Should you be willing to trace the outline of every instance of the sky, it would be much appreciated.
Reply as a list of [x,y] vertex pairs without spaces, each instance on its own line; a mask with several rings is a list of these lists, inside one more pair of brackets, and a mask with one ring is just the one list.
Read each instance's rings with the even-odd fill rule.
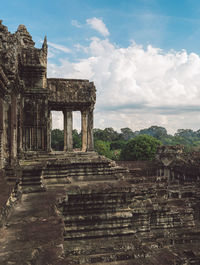
[[[173,134],[178,129],[191,129],[196,130],[200,129],[200,0],[56,0],[36,0],[32,1],[24,0],[2,0],[0,10],[0,18],[11,33],[15,32],[20,24],[25,24],[39,49],[46,34],[48,42],[48,77],[54,77],[88,79],[94,82],[97,90],[97,101],[95,109],[95,122],[94,127],[101,128],[112,127],[120,132],[120,128],[128,127],[135,131],[156,125],[165,127],[169,133]],[[53,127],[61,128],[63,123],[61,114],[53,113]],[[80,128],[80,114],[74,113],[74,128]]]

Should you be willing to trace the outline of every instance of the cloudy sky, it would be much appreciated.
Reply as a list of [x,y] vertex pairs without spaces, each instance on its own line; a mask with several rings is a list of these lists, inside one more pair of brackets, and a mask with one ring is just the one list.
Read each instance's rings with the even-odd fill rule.
[[[48,59],[48,77],[79,78],[93,80],[97,89],[97,100],[95,112],[95,127],[99,128],[112,127],[117,130],[124,127],[128,127],[135,131],[155,125],[163,126],[172,134],[179,128],[200,129],[200,0],[194,0],[56,0],[36,0],[32,1],[22,0],[7,0],[1,3],[0,17],[11,32],[15,31],[19,24],[25,24],[36,43],[36,47],[40,47],[45,35],[47,35],[49,48]],[[54,118],[54,126],[62,126],[62,117],[56,114]],[[79,120],[75,114],[74,128],[78,128]]]

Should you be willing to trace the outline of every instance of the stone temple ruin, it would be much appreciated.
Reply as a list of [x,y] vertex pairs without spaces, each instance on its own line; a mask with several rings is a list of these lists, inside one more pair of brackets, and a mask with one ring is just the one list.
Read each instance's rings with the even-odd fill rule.
[[63,111],[64,117],[64,151],[72,151],[73,147],[72,142],[72,111],[81,111],[82,121],[82,151],[93,151],[93,140],[92,136],[93,122],[93,112],[95,101],[95,88],[92,82],[85,80],[51,79],[47,79],[47,44],[46,37],[41,49],[35,49],[33,39],[22,24],[15,34],[10,34],[5,27],[1,24],[1,62],[0,67],[1,101],[0,126],[1,132],[0,136],[1,150],[1,157],[0,163],[2,167],[6,165],[14,165],[18,158],[23,158],[29,153],[37,152],[44,153],[50,152],[51,148],[51,111],[56,110]]
[[[0,21],[0,189],[0,264],[38,265],[91,264],[130,265],[137,264],[200,264],[200,160],[198,156],[185,156],[180,147],[160,147],[156,161],[146,163],[126,162],[116,163],[99,155],[93,151],[93,112],[96,99],[94,83],[84,80],[47,78],[47,42],[46,37],[41,49],[35,48],[32,38],[25,27],[21,24],[13,35]],[[63,111],[64,117],[64,151],[57,153],[51,151],[51,110]],[[82,143],[82,150],[78,152],[73,152],[72,133],[72,111],[81,111]]]

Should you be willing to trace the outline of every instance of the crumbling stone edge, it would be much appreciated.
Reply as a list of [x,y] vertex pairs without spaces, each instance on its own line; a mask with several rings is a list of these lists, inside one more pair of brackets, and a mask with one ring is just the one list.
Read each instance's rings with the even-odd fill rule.
[[0,209],[0,227],[3,227],[6,223],[7,219],[9,216],[12,210],[17,203],[18,202],[21,200],[22,194],[19,189],[19,181],[17,181],[7,201]]

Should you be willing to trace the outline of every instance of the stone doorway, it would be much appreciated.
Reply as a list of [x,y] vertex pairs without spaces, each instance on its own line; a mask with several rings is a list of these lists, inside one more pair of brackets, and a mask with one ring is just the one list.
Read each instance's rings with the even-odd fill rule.
[[64,123],[63,118],[64,120],[63,112],[61,111],[51,111],[51,119],[52,123],[51,130],[51,147],[52,151],[63,151],[64,149]]

